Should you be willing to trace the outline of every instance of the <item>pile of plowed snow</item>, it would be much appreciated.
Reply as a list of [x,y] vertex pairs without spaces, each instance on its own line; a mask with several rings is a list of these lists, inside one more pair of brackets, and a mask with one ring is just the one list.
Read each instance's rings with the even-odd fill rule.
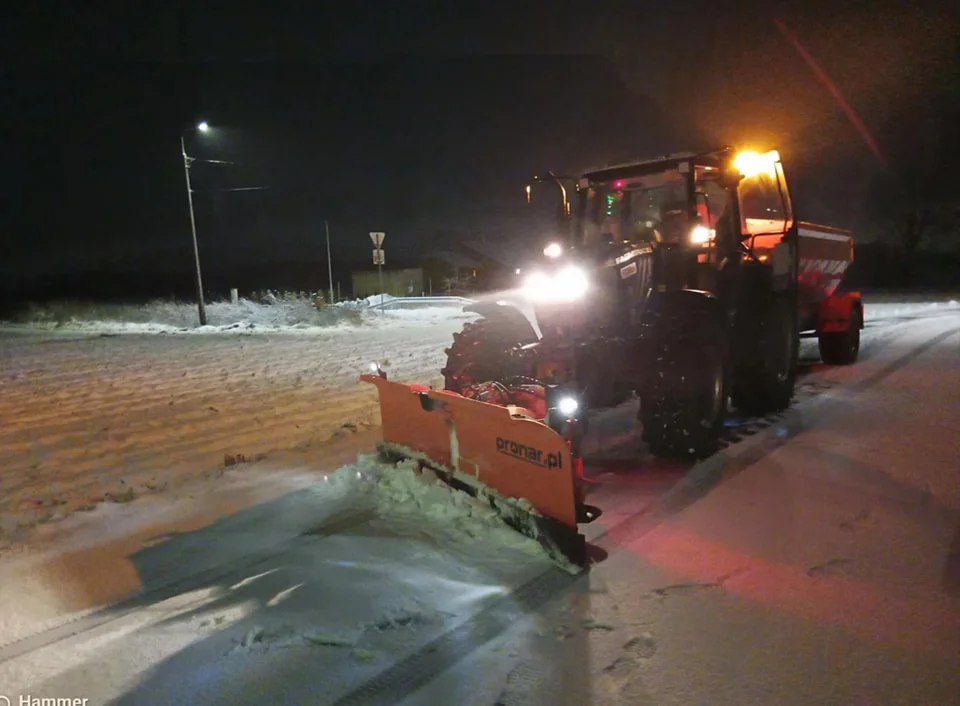
[[864,297],[864,317],[866,321],[923,315],[927,315],[942,312],[946,313],[955,310],[960,310],[960,302],[956,299],[946,299],[939,301],[898,302],[890,301],[875,301],[868,297]]
[[388,303],[397,298],[392,295],[386,294],[376,294],[363,298],[339,302],[335,306],[348,309],[359,310],[375,307],[379,307]]
[[[354,330],[360,326],[384,327],[429,325],[440,320],[469,318],[474,315],[463,314],[460,306],[435,306],[416,309],[380,311],[378,294],[365,299],[318,307],[308,298],[274,298],[260,302],[242,298],[236,304],[229,302],[212,302],[206,305],[207,326],[199,326],[197,306],[191,303],[156,301],[141,305],[118,305],[63,302],[31,307],[14,321],[3,323],[28,326],[33,329],[71,331],[94,334],[184,334],[235,333],[242,334],[265,333],[310,333]],[[395,297],[385,296],[385,302]]]
[[367,510],[374,514],[376,523],[398,536],[415,537],[432,542],[444,550],[474,561],[481,555],[487,561],[512,562],[523,556],[530,558],[546,558],[573,574],[580,570],[561,557],[549,555],[539,543],[508,526],[486,500],[453,489],[427,469],[419,471],[415,461],[403,461],[393,465],[380,462],[376,456],[361,455],[356,463],[345,466],[325,477],[325,482],[338,506],[358,511]]

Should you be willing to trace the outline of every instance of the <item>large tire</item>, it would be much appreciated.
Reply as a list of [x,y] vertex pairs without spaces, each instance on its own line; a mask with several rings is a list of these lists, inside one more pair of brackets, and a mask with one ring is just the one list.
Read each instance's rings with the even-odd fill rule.
[[453,344],[445,351],[447,355],[446,365],[441,371],[444,377],[444,389],[460,393],[466,387],[474,383],[505,379],[510,377],[527,373],[518,357],[514,354],[518,347],[518,342],[514,340],[513,332],[509,326],[502,326],[486,317],[464,324],[461,331],[453,335]]
[[830,365],[849,365],[855,363],[859,356],[861,321],[861,316],[858,309],[854,307],[847,330],[840,332],[821,333],[818,338],[819,351],[823,363]]
[[799,328],[797,308],[792,297],[771,295],[756,316],[752,317],[745,326],[738,326],[736,335],[745,339],[738,341],[742,353],[735,366],[731,392],[733,406],[742,414],[750,416],[761,416],[782,411],[790,405],[795,390],[799,353]]
[[698,310],[692,308],[687,314],[680,313],[661,321],[651,347],[647,349],[645,382],[640,391],[640,421],[643,426],[643,439],[655,456],[687,458],[705,458],[717,452],[727,410],[728,384],[730,373],[729,333],[718,311]]
[[659,371],[674,379],[670,390],[651,391],[641,399],[641,419],[643,426],[643,438],[653,454],[658,456],[704,458],[716,453],[726,410],[726,371],[723,353],[714,346],[705,346],[675,355]]

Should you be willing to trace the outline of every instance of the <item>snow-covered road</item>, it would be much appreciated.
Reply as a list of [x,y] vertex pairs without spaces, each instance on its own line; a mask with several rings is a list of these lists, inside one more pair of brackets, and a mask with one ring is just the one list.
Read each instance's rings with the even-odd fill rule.
[[[585,576],[568,575],[468,503],[444,514],[447,495],[399,475],[395,483],[375,483],[385,470],[375,463],[349,467],[318,483],[315,466],[331,466],[305,450],[285,449],[286,474],[261,461],[276,497],[254,505],[263,483],[224,485],[211,497],[182,498],[176,511],[160,500],[102,507],[84,522],[67,520],[78,536],[65,552],[6,560],[0,568],[0,612],[6,620],[0,650],[0,695],[91,699],[88,703],[587,704],[955,704],[960,681],[960,308],[877,305],[869,309],[861,362],[843,370],[810,364],[796,405],[781,419],[692,468],[638,463],[622,410],[605,415],[589,472],[598,482],[591,500],[605,509],[600,521],[584,528],[598,562]],[[229,371],[278,363],[284,375],[302,374],[314,399],[345,404],[355,366],[371,357],[365,340],[351,334],[352,358],[334,352],[344,379],[331,384],[289,339],[244,339],[244,352],[199,336],[158,344],[139,337],[52,344],[40,354],[49,367],[7,356],[25,374],[45,369],[46,413],[38,404],[34,430],[55,428],[55,400],[82,415],[84,406],[66,393],[98,359],[112,362],[115,378],[156,390],[140,411],[114,395],[115,423],[144,424],[170,393],[197,414],[217,388],[213,356]],[[415,337],[428,366],[459,323],[377,338],[375,355],[393,358]],[[168,393],[175,359],[186,359],[215,373]],[[231,409],[240,424],[259,401],[288,400],[266,382]],[[139,588],[142,596],[99,613],[90,609],[119,598],[118,587]],[[22,388],[13,405],[34,409]],[[339,440],[342,455],[354,448],[352,438]],[[412,360],[400,378],[421,374]],[[230,426],[217,431],[228,444]]]

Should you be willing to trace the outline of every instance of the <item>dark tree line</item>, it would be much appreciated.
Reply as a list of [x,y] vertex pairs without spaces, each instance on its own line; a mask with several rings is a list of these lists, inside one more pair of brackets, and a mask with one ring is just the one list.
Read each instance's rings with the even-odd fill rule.
[[955,69],[945,87],[897,110],[889,122],[891,126],[884,140],[889,169],[875,175],[872,186],[873,223],[879,236],[902,255],[910,258],[923,249],[960,254],[960,127],[960,83]]

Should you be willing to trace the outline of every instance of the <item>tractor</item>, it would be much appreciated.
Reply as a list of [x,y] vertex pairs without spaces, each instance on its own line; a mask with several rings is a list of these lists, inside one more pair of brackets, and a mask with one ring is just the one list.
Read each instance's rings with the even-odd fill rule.
[[[615,406],[638,396],[643,439],[655,456],[707,457],[716,451],[730,405],[744,416],[761,416],[785,410],[794,395],[801,332],[816,331],[825,363],[852,363],[857,356],[864,312],[857,293],[836,294],[840,278],[854,255],[850,233],[797,220],[779,153],[740,151],[727,147],[703,153],[680,153],[588,169],[575,179],[549,174],[560,188],[560,237],[544,247],[542,257],[522,268],[521,301],[479,301],[464,308],[480,316],[454,335],[443,370],[445,391],[473,397],[478,385],[493,383],[505,394],[494,401],[509,404],[511,393],[543,387],[550,401],[544,418],[555,431],[573,420],[583,432],[591,410]],[[532,310],[539,333],[524,308]]]

